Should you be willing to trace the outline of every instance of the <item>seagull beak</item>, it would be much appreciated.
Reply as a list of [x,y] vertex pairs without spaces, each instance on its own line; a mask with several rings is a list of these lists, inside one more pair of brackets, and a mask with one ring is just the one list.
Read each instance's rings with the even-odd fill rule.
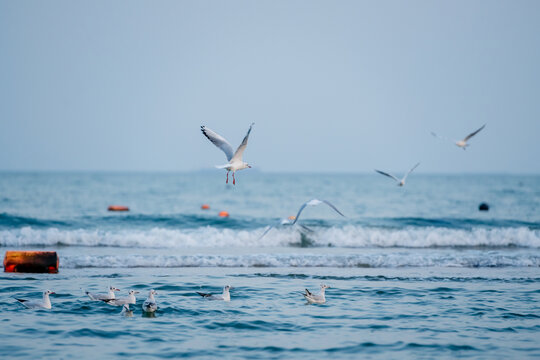
[[246,167],[251,168],[253,168],[249,165]]
[[114,291],[120,291],[120,289],[116,288],[114,288]]
[[54,292],[50,292],[50,294],[57,294]]
[[139,291],[135,291],[134,294],[139,294]]

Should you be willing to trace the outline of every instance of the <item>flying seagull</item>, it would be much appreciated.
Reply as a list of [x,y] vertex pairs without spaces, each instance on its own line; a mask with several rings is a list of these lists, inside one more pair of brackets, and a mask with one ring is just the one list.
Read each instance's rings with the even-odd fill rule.
[[231,170],[233,173],[233,184],[235,184],[235,172],[242,169],[251,168],[250,165],[242,160],[242,156],[245,149],[247,147],[248,139],[254,123],[252,123],[249,128],[249,129],[242,142],[234,153],[230,143],[224,138],[215,132],[205,126],[201,126],[201,131],[211,142],[225,153],[228,163],[220,166],[215,166],[218,168],[222,168],[227,170],[227,176],[226,183],[228,183],[228,175]]
[[210,300],[215,300],[230,301],[230,294],[229,290],[233,288],[228,285],[226,285],[223,290],[223,293],[220,295],[213,295],[210,293],[204,293],[198,292],[196,293],[202,296],[202,297],[207,299]]
[[56,293],[49,290],[47,290],[43,292],[43,298],[41,301],[37,300],[31,301],[24,299],[15,299],[18,301],[27,308],[32,309],[51,309],[52,307],[51,302],[49,296],[50,294],[54,294]]
[[330,288],[328,285],[322,284],[321,286],[321,290],[319,294],[315,294],[311,293],[308,289],[305,289],[305,293],[301,293],[305,298],[309,304],[314,304],[314,303],[318,304],[322,304],[326,302],[325,295],[325,289]]
[[293,226],[298,220],[300,215],[306,206],[316,206],[323,203],[326,204],[339,214],[344,217],[345,217],[335,206],[328,201],[327,200],[311,199],[303,204],[300,208],[292,224]]
[[442,139],[451,141],[453,143],[464,150],[470,145],[466,142],[469,140],[483,129],[486,125],[485,123],[484,125],[475,131],[466,136],[463,140],[455,141],[450,140],[436,134],[437,133],[432,132],[430,133],[434,136]]
[[[293,221],[294,221],[296,217],[294,216],[289,216],[291,217],[281,219],[273,225],[271,225],[267,226],[264,232],[259,238],[258,240],[261,240],[269,231],[278,226],[289,226],[293,225]],[[313,230],[308,227],[304,225],[299,224],[300,227],[304,230],[308,232],[313,232]]]
[[381,174],[391,178],[395,180],[398,184],[396,185],[400,186],[404,186],[405,184],[405,182],[408,176],[420,163],[418,163],[406,173],[402,179],[399,179],[393,175],[382,171],[378,170],[375,169],[375,171]]

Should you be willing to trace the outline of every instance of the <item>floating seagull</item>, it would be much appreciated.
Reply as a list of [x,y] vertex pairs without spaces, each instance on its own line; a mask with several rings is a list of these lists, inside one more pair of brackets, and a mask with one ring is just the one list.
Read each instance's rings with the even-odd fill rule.
[[130,290],[127,298],[109,299],[107,299],[101,300],[111,305],[117,306],[121,306],[127,304],[135,304],[136,302],[135,294],[138,294],[139,292],[134,290]]
[[155,312],[157,309],[157,304],[155,300],[154,295],[158,293],[156,291],[152,289],[149,293],[148,297],[144,303],[143,302],[142,308],[144,312],[151,313]]
[[229,142],[224,138],[215,132],[205,126],[201,126],[201,130],[206,137],[215,145],[223,151],[227,157],[228,163],[220,166],[215,166],[218,168],[222,168],[227,170],[227,176],[226,183],[228,183],[228,176],[230,171],[234,172],[233,173],[233,184],[235,184],[235,172],[242,169],[251,168],[249,164],[243,162],[242,157],[244,151],[247,146],[248,140],[252,127],[255,123],[252,123],[249,129],[242,142],[234,153],[232,148]]
[[305,293],[302,293],[308,303],[312,304],[316,303],[317,304],[322,304],[326,302],[325,295],[325,289],[330,288],[330,287],[324,284],[321,285],[321,290],[319,294],[315,294],[311,293],[308,289],[305,289]]
[[122,310],[120,314],[122,316],[128,317],[132,317],[133,315],[133,310],[130,310],[129,304],[124,304],[122,308]]
[[121,290],[112,286],[109,286],[108,290],[108,294],[98,294],[90,293],[89,291],[85,291],[85,294],[89,296],[90,299],[95,301],[106,300],[110,300],[115,299],[115,293],[116,291],[120,291]]
[[448,140],[455,144],[457,146],[465,150],[470,145],[466,142],[482,130],[486,125],[485,123],[484,125],[475,131],[466,136],[463,140],[455,141],[453,141],[438,135],[436,133],[432,132],[430,133],[434,136],[444,140]]
[[32,309],[51,309],[52,307],[51,302],[49,296],[50,294],[54,294],[56,293],[49,290],[47,290],[43,292],[43,298],[41,301],[37,300],[31,301],[24,299],[15,299],[18,301],[27,308]]
[[226,285],[223,290],[223,291],[222,295],[213,295],[210,293],[204,293],[198,292],[196,293],[202,296],[202,297],[207,299],[210,300],[215,300],[230,301],[230,295],[229,290],[233,288],[228,285]]
[[323,203],[327,204],[330,207],[339,214],[344,217],[345,217],[334,205],[329,202],[330,201],[324,200],[313,199],[304,203],[300,208],[297,214],[292,223],[292,225],[296,224],[300,215],[306,206],[316,206]]
[[375,169],[375,171],[381,174],[389,177],[393,179],[399,184],[396,185],[400,186],[404,186],[405,184],[405,182],[408,176],[420,163],[418,163],[406,173],[402,179],[399,179],[393,175],[382,171],[378,170]]

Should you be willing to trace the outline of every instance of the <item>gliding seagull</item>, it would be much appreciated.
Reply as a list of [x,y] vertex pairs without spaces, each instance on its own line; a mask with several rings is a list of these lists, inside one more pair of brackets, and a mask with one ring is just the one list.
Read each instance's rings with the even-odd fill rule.
[[311,199],[302,205],[299,210],[293,222],[292,221],[292,225],[296,224],[300,215],[306,206],[316,206],[323,203],[327,204],[330,207],[339,214],[344,217],[345,217],[335,206],[328,201],[327,200]]
[[47,290],[43,292],[43,298],[41,301],[37,300],[31,301],[24,299],[15,299],[18,301],[27,308],[32,309],[51,309],[52,307],[51,302],[49,296],[50,294],[54,294],[56,293],[49,290]]
[[229,142],[224,138],[215,132],[205,126],[201,126],[201,130],[206,137],[216,146],[222,150],[225,154],[228,161],[228,163],[220,166],[215,166],[218,168],[222,168],[227,170],[227,176],[226,183],[228,183],[228,176],[230,171],[234,172],[233,173],[233,186],[235,183],[235,172],[242,169],[251,168],[251,166],[247,163],[243,162],[242,157],[244,151],[247,146],[248,140],[252,127],[255,123],[252,123],[249,129],[242,142],[234,153],[232,148]]
[[437,133],[432,132],[430,133],[434,136],[442,139],[451,141],[452,142],[457,146],[465,150],[470,145],[466,142],[469,140],[479,132],[487,125],[485,123],[484,125],[475,131],[466,136],[463,140],[455,141],[450,140],[436,134]]
[[375,171],[381,174],[391,178],[395,180],[398,184],[396,185],[400,186],[404,186],[405,184],[405,182],[408,176],[420,163],[418,163],[406,173],[402,179],[399,179],[393,175],[382,171],[378,170],[375,169]]

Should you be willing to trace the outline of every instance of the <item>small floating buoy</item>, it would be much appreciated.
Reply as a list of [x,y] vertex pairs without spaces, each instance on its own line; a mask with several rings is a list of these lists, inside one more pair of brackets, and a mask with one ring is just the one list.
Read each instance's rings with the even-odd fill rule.
[[6,251],[4,259],[4,272],[39,273],[58,273],[59,259],[56,252],[52,251]]
[[229,213],[226,211],[222,211],[220,212],[219,212],[218,216],[221,217],[229,217]]
[[127,206],[117,205],[111,205],[108,207],[108,211],[129,211],[129,208]]
[[489,205],[487,203],[483,202],[479,205],[479,211],[488,211],[489,209]]
[[207,204],[203,204],[202,206],[201,204],[201,209],[205,210],[209,210],[210,208],[211,207]]
[[290,220],[294,221],[296,218],[296,216],[292,215],[288,217],[288,220]]

